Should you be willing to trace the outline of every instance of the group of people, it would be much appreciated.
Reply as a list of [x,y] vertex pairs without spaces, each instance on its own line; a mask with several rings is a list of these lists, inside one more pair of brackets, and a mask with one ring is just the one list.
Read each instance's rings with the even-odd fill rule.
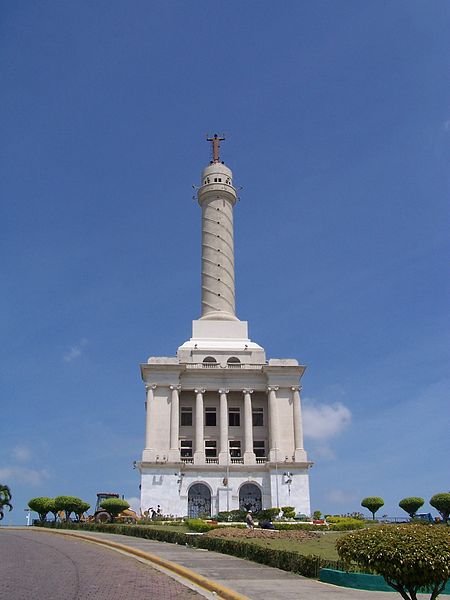
[[148,518],[148,517],[152,519],[150,520],[156,520],[158,517],[162,516],[162,513],[160,505],[157,505],[156,511],[153,507],[151,507],[146,511],[144,512],[144,516]]
[[[255,523],[254,525],[253,515],[251,510],[248,510],[245,521],[246,521],[246,527],[249,529],[254,529]],[[261,529],[269,529],[274,530],[275,528],[273,524],[270,520],[264,520],[259,522],[259,525]]]

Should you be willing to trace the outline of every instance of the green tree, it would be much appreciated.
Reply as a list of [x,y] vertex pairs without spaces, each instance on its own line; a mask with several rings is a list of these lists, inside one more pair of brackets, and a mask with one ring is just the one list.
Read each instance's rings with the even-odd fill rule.
[[347,563],[353,562],[370,571],[374,571],[384,577],[385,581],[401,595],[404,600],[417,600],[417,594],[421,587],[431,592],[430,600],[437,598],[444,588],[447,581],[450,577],[450,532],[448,528],[438,527],[431,525],[408,525],[387,525],[367,528],[347,535],[337,540],[336,545],[340,558]]
[[83,514],[89,510],[90,506],[90,504],[86,502],[82,501],[81,502],[77,509],[74,510],[75,513],[77,518],[77,521],[80,521]]
[[450,512],[450,493],[439,493],[432,496],[429,502],[431,506],[433,506],[440,514],[445,524],[449,520]]
[[54,500],[56,512],[64,511],[65,515],[65,521],[70,521],[70,515],[80,510],[80,506],[84,503],[80,498],[72,496],[57,496]]
[[8,506],[9,510],[10,512],[13,508],[10,502],[11,498],[12,500],[12,495],[10,489],[7,485],[0,484],[0,520],[4,519],[4,508]]
[[100,503],[100,507],[106,511],[111,515],[113,522],[117,516],[123,511],[129,508],[129,503],[123,499],[117,498],[109,498]]
[[375,520],[375,514],[384,504],[384,500],[380,497],[365,497],[361,502],[361,506],[368,509],[372,514],[373,520]]
[[424,503],[424,499],[419,497],[406,497],[399,502],[399,507],[403,509],[410,517],[412,520],[418,509],[422,507]]
[[54,506],[54,499],[47,497],[37,497],[29,500],[28,505],[30,509],[38,513],[40,521],[43,522],[45,521],[48,513],[53,511],[51,510]]
[[55,499],[53,498],[49,498],[49,513],[50,511],[53,515],[55,522],[57,519],[58,511],[56,508],[55,503]]
[[283,513],[283,517],[287,519],[293,519],[295,516],[295,507],[291,506],[282,506],[281,509]]

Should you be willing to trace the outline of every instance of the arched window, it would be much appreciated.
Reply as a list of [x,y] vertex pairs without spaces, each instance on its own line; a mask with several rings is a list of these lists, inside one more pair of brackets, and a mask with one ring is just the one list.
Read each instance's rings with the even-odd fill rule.
[[231,357],[227,359],[227,364],[229,368],[240,368],[241,366],[241,361],[236,357]]
[[250,483],[246,483],[241,486],[239,493],[239,509],[247,511],[251,509],[253,513],[258,512],[262,509],[262,495],[261,490],[256,484]]
[[215,358],[211,356],[208,356],[203,359],[203,366],[206,368],[214,368],[219,365],[218,364]]
[[204,483],[195,483],[189,488],[188,495],[188,515],[190,518],[207,517],[211,517],[211,491]]

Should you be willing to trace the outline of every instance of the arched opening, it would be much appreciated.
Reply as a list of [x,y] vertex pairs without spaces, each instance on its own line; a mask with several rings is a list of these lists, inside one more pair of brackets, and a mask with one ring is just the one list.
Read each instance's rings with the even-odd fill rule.
[[259,512],[262,508],[262,498],[261,489],[255,484],[247,483],[242,485],[239,491],[239,509],[247,511],[250,510],[254,513]]
[[210,518],[211,514],[211,493],[209,489],[205,484],[199,483],[190,486],[188,493],[188,518],[197,518],[204,515]]
[[206,368],[214,368],[219,365],[218,364],[215,358],[211,356],[208,356],[203,359],[203,366]]
[[239,358],[235,357],[231,357],[227,359],[227,364],[229,368],[240,368],[241,366],[241,362]]

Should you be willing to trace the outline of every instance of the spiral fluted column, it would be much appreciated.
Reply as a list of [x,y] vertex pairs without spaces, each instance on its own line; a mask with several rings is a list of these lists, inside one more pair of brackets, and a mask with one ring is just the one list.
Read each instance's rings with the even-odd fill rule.
[[235,311],[234,241],[233,208],[237,199],[236,191],[232,184],[232,173],[230,169],[220,162],[214,162],[204,169],[202,177],[202,185],[198,191],[198,201],[202,209],[202,306],[201,319],[236,320]]

